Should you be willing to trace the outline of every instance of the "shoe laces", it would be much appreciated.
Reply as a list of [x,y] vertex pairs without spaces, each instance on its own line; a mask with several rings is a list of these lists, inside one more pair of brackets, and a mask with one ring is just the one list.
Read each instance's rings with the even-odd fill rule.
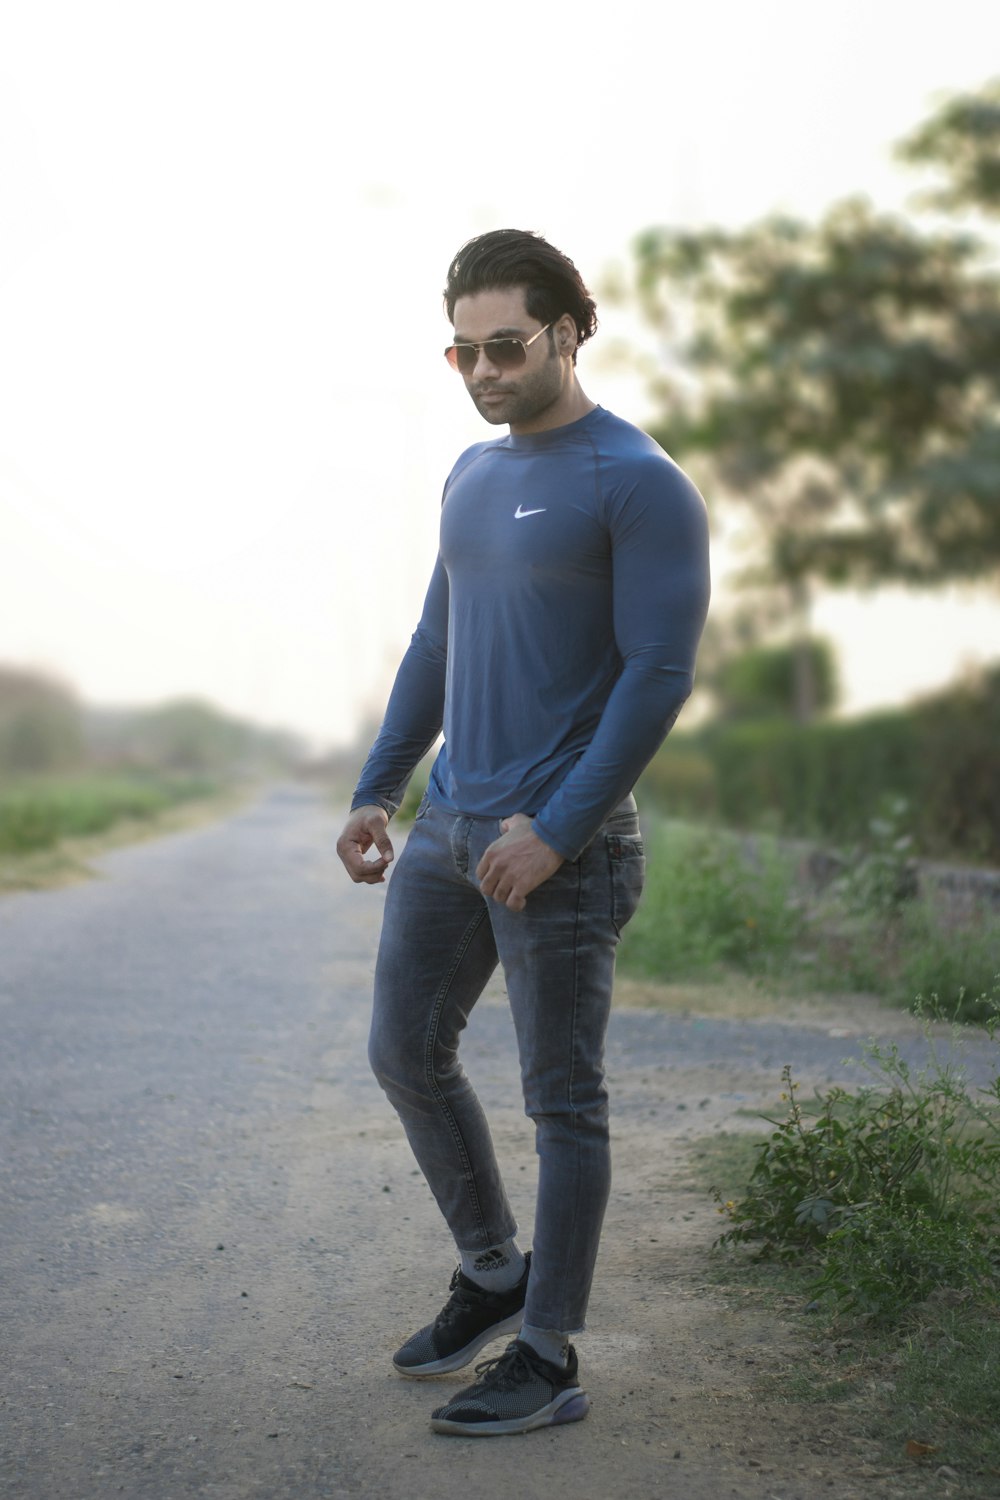
[[499,1356],[483,1362],[476,1366],[476,1373],[480,1378],[476,1384],[487,1384],[503,1389],[510,1389],[536,1378],[539,1373],[526,1351],[516,1344],[512,1344]]
[[451,1280],[450,1287],[451,1296],[447,1302],[436,1317],[434,1326],[438,1328],[444,1328],[451,1322],[464,1310],[468,1309],[474,1299],[469,1296],[468,1289],[460,1285],[459,1277],[461,1268],[456,1268]]

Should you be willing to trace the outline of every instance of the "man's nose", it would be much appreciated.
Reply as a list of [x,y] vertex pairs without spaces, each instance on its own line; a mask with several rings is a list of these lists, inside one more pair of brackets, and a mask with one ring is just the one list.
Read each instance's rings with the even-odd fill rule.
[[472,379],[494,378],[500,372],[499,367],[492,362],[485,348],[481,346],[477,351],[476,362],[471,375]]

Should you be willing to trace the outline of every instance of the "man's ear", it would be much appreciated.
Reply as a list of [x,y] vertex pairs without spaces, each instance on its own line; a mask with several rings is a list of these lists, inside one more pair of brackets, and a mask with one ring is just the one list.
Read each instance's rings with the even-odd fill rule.
[[563,356],[569,356],[576,350],[578,343],[578,333],[574,319],[568,313],[561,316],[554,326],[553,332],[558,353]]

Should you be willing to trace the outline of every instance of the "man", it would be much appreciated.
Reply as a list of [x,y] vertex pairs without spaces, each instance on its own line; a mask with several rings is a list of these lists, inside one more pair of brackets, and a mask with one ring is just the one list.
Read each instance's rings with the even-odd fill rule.
[[[420,621],[397,676],[382,727],[365,765],[337,851],[355,882],[381,883],[394,854],[386,829],[416,764],[444,729],[444,743],[388,891],[376,975],[370,1058],[377,1077],[400,1117],[415,1155],[462,1256],[444,1309],[395,1353],[396,1370],[420,1378],[461,1369],[494,1339],[519,1332],[502,1357],[476,1367],[481,1378],[432,1414],[435,1431],[468,1435],[510,1434],[581,1419],[589,1409],[570,1336],[582,1332],[610,1180],[608,1110],[602,1062],[617,942],[640,897],[644,862],[632,787],[687,698],[709,596],[705,507],[695,487],[650,438],[587,399],[576,376],[577,349],[596,329],[595,306],[573,263],[536,234],[502,229],[467,242],[451,265],[444,299],[455,339],[445,352],[487,423],[509,426],[509,435],[475,445],[459,458],[445,486],[438,557]],[[526,1111],[535,1123],[539,1170],[533,1252],[522,1253],[483,1112],[457,1057],[460,1031],[499,960],[503,967],[518,1043]]]

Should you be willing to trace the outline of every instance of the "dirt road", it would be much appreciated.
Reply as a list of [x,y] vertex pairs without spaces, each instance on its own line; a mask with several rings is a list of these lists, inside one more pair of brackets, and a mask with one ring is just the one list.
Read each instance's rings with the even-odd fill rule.
[[[915,1474],[873,1474],[865,1447],[802,1408],[772,1407],[760,1394],[761,1376],[796,1357],[806,1331],[736,1309],[706,1283],[708,1248],[720,1222],[706,1197],[687,1188],[686,1142],[732,1124],[739,1110],[773,1101],[782,1064],[792,1060],[805,1084],[840,1075],[861,1023],[828,1017],[811,1026],[680,1017],[619,1006],[608,1042],[615,1120],[615,1183],[588,1330],[577,1345],[594,1408],[587,1422],[523,1438],[480,1441],[433,1436],[426,1417],[456,1381],[409,1382],[392,1374],[390,1352],[441,1305],[454,1260],[430,1197],[365,1062],[369,991],[383,893],[349,885],[332,854],[338,819],[314,793],[287,787],[221,823],[108,854],[95,881],[58,892],[17,894],[0,901],[0,1120],[0,1292],[3,1320],[1,1495],[30,1500],[130,1497],[287,1500],[377,1496],[385,1500],[650,1497],[757,1500],[924,1494]],[[526,1243],[530,1244],[535,1168],[530,1129],[521,1112],[510,1019],[498,984],[476,1009],[466,1063],[488,1105]]]

